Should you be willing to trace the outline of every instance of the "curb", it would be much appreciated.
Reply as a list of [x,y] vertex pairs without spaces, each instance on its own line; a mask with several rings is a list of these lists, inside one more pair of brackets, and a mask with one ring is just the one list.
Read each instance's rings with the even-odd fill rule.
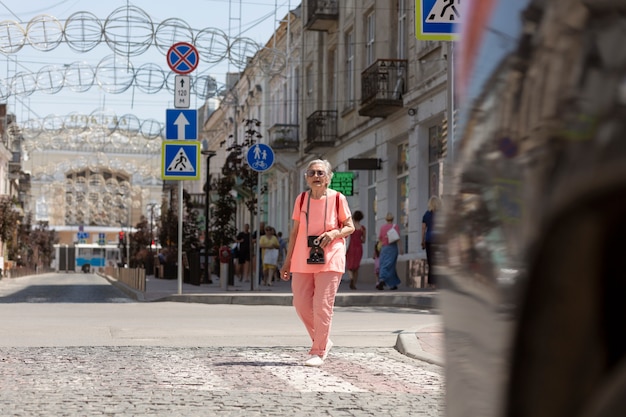
[[419,342],[415,331],[405,331],[398,334],[396,342],[395,349],[402,354],[408,357],[443,367],[445,362],[440,358],[423,350]]
[[133,289],[125,284],[120,282],[114,278],[104,274],[97,274],[106,279],[108,282],[121,291],[126,295],[134,300],[143,302],[146,301],[144,293]]

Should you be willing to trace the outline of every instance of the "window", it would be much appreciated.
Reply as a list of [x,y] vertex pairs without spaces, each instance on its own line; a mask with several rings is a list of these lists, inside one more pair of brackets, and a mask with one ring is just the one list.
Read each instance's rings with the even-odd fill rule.
[[354,73],[355,69],[354,54],[354,36],[352,30],[346,33],[345,39],[346,59],[346,68],[345,72],[346,76],[346,98],[347,100],[346,107],[352,107],[354,103],[355,92],[354,89]]
[[429,151],[428,155],[429,163],[429,193],[428,197],[435,196],[440,196],[440,172],[441,166],[440,162],[441,154],[441,127],[439,124],[429,128],[428,132],[429,144]]
[[288,86],[286,82],[285,82],[282,87],[283,93],[282,92],[283,98],[282,102],[283,100],[282,119],[282,123],[288,123],[290,122],[288,112],[289,114],[289,109],[290,99],[289,95]]
[[368,67],[374,63],[375,59],[374,43],[375,41],[375,17],[374,13],[370,13],[366,18],[366,39],[365,43],[366,53],[366,67]]
[[373,257],[374,250],[374,246],[378,240],[378,231],[376,228],[376,219],[378,210],[377,205],[377,195],[376,191],[377,179],[377,170],[371,170],[369,171],[364,171],[367,176],[367,212],[364,212],[367,225],[366,226],[367,235],[364,250],[365,257]]
[[293,83],[294,95],[293,94],[294,101],[293,114],[291,119],[295,124],[299,124],[299,114],[300,92],[299,88],[300,86],[300,71],[298,67],[294,71],[294,79]]
[[313,67],[309,66],[306,69],[306,81],[305,79],[306,85],[307,94],[308,96],[312,95],[313,91],[313,79],[312,68]]
[[[397,161],[398,171],[397,181],[398,199],[398,215],[397,222],[401,229],[405,231],[409,231],[409,146],[408,142],[398,146],[398,157]],[[403,240],[404,251],[406,252],[408,247],[408,233],[405,232],[402,236]]]
[[407,46],[407,19],[406,4],[406,0],[398,0],[398,39],[397,46],[398,44],[397,59],[406,59],[407,54],[406,50]]
[[328,59],[328,68],[329,76],[327,77],[328,81],[328,88],[327,95],[329,103],[327,109],[337,109],[338,92],[337,91],[337,76],[338,72],[337,63],[337,53],[336,49],[329,50]]

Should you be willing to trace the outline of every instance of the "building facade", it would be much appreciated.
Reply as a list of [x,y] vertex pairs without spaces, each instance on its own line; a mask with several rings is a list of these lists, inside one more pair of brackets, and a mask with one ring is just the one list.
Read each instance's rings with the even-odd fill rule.
[[[426,257],[421,248],[421,219],[431,195],[445,195],[446,149],[442,128],[448,109],[448,44],[441,42],[416,40],[414,3],[404,0],[332,1],[306,0],[283,19],[265,48],[249,59],[248,66],[236,79],[218,109],[205,122],[202,135],[218,154],[225,155],[227,146],[242,137],[242,119],[258,119],[261,123],[261,142],[272,146],[277,160],[268,173],[262,173],[263,193],[261,197],[259,219],[288,235],[291,224],[291,212],[296,197],[304,188],[303,169],[309,160],[320,158],[329,160],[337,173],[345,173],[350,183],[345,190],[352,210],[361,210],[365,216],[363,223],[367,228],[367,239],[362,268],[373,272],[372,255],[378,232],[388,212],[392,213],[402,232],[403,255],[399,258],[399,274],[407,281],[415,261]],[[237,217],[238,227],[250,222],[242,206]],[[219,162],[215,160],[215,170],[219,170]]]

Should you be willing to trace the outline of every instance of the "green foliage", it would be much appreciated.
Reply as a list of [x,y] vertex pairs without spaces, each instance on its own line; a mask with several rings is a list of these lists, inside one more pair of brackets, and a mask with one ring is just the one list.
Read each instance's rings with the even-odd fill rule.
[[177,258],[178,224],[178,216],[172,208],[164,205],[162,208],[162,214],[160,218],[160,224],[158,237],[160,243],[163,248],[167,248],[166,255],[166,263],[175,263]]
[[229,153],[222,169],[222,177],[215,184],[219,198],[215,206],[211,222],[211,238],[216,247],[227,245],[233,242],[237,231],[235,220],[237,202],[231,193],[234,190],[245,199],[245,205],[252,214],[256,214],[257,207],[256,190],[258,183],[258,172],[251,169],[245,160],[245,153],[262,137],[256,129],[262,124],[257,119],[248,119],[243,121],[246,128],[244,140],[240,143],[236,142],[227,149]]
[[7,196],[2,196],[0,199],[0,240],[9,243],[13,238],[17,230],[20,217],[19,213],[15,209],[15,200]]
[[150,256],[149,249],[152,238],[148,222],[145,216],[141,216],[139,223],[135,227],[136,232],[129,235],[130,249],[130,255],[131,259],[130,266],[133,267],[139,265],[145,265],[149,262],[148,257]]
[[233,242],[236,232],[236,228],[234,224],[236,209],[236,201],[231,192],[235,183],[235,179],[233,175],[220,177],[216,183],[217,190],[219,197],[215,204],[211,221],[211,240],[216,247],[227,245]]

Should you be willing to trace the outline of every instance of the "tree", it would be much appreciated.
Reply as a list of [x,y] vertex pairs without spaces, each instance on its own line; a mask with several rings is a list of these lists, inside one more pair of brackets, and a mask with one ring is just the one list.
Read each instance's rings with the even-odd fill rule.
[[165,260],[166,263],[176,263],[177,259],[178,224],[178,216],[172,208],[166,205],[164,205],[162,209],[162,214],[158,220],[160,220],[160,224],[158,236],[161,246],[166,249],[165,254],[166,259]]
[[[28,236],[27,255],[27,266],[34,268],[39,267],[37,266],[47,267],[51,265],[54,249],[54,245],[59,240],[55,230],[49,230],[48,222],[43,221],[39,221],[31,231]],[[29,219],[31,216],[29,213]]]
[[233,242],[236,232],[236,228],[234,224],[236,209],[236,201],[231,192],[235,184],[234,176],[223,176],[218,179],[216,186],[219,197],[215,205],[211,222],[211,241],[218,247],[228,245]]
[[9,246],[17,244],[14,240],[18,227],[18,223],[20,216],[18,212],[14,209],[15,205],[14,199],[8,196],[2,196],[0,199],[0,241],[4,242]]
[[216,186],[219,198],[216,204],[212,220],[212,236],[216,246],[228,245],[233,242],[237,230],[235,226],[236,200],[231,193],[234,189],[244,196],[245,204],[252,215],[256,214],[257,208],[256,190],[258,183],[258,172],[252,170],[244,160],[244,153],[262,137],[256,129],[261,125],[260,121],[253,119],[247,119],[243,121],[246,128],[244,138],[241,143],[236,142],[226,149],[229,153],[222,169],[223,176],[217,181]]
[[142,215],[139,222],[135,227],[136,232],[129,235],[131,261],[130,266],[144,266],[151,263],[149,259],[150,254],[148,249],[151,244],[152,240],[148,222],[145,216]]

